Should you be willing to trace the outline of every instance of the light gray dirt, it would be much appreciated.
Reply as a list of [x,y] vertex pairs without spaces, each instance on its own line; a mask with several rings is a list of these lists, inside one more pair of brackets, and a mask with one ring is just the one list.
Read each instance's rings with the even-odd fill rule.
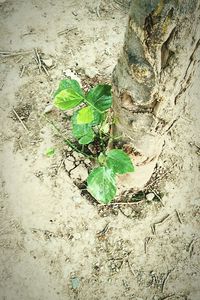
[[[199,234],[200,168],[200,125],[199,84],[200,70],[196,71],[191,87],[188,91],[188,104],[183,114],[168,134],[165,146],[159,161],[159,167],[163,170],[159,180],[159,188],[164,195],[162,199],[163,205],[154,201],[144,201],[140,204],[112,209],[104,209],[100,206],[94,205],[81,195],[73,181],[79,177],[83,181],[88,173],[82,158],[73,152],[69,157],[69,150],[43,117],[43,112],[52,100],[52,92],[56,89],[60,79],[64,78],[63,70],[68,72],[77,71],[79,79],[85,78],[85,74],[92,78],[98,74],[98,78],[109,81],[123,42],[124,32],[127,20],[127,1],[71,1],[8,0],[0,2],[0,17],[1,51],[22,52],[16,55],[0,55],[0,93],[0,224],[0,300],[62,300],[66,299],[93,300],[129,299],[140,300],[162,300],[166,299],[181,300],[200,300],[200,238]],[[48,65],[49,77],[43,70],[41,75],[34,59],[34,47]],[[56,121],[63,120],[58,111],[54,109],[47,115]],[[44,153],[49,147],[54,147],[56,151],[54,156],[48,158]],[[14,113],[13,108],[20,117],[25,127],[19,121]],[[73,28],[72,31],[59,35],[61,31]],[[79,161],[78,166],[69,174],[69,170]]]

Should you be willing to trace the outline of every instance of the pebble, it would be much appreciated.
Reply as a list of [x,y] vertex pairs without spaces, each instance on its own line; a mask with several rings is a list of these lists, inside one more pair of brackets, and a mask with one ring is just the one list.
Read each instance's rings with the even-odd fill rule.
[[52,111],[54,107],[52,104],[49,104],[49,106],[48,104],[44,110],[45,115],[47,113],[48,113]]
[[79,287],[80,283],[79,279],[76,277],[75,277],[71,279],[72,287],[73,289],[77,289]]
[[75,233],[74,235],[74,239],[77,240],[79,240],[81,238],[81,234],[79,233]]
[[68,69],[64,71],[63,72],[65,76],[70,78],[79,82],[80,86],[83,86],[81,84],[81,80],[77,74],[71,70],[69,69]]
[[96,74],[97,76],[98,72],[96,68],[92,67],[85,69],[85,75],[89,77],[90,78],[94,78]]
[[67,158],[65,161],[65,168],[67,172],[68,170],[68,172],[72,169],[74,168],[74,162],[73,161],[69,161]]
[[44,64],[49,68],[52,67],[53,63],[53,60],[50,58],[46,59],[43,59]]
[[154,193],[148,193],[147,195],[146,193],[146,198],[148,201],[152,201],[154,199],[155,195]]

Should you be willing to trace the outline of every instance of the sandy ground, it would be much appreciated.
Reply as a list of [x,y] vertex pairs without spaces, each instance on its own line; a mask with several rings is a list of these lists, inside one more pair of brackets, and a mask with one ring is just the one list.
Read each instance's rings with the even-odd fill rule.
[[[73,182],[78,178],[84,180],[87,175],[86,162],[75,153],[69,151],[43,117],[44,110],[52,100],[52,92],[57,86],[60,79],[64,78],[64,71],[77,71],[80,79],[92,80],[97,77],[99,81],[110,80],[112,71],[123,43],[124,32],[127,20],[127,1],[121,1],[124,5],[117,4],[116,1],[102,1],[98,10],[98,1],[6,0],[0,0],[0,33],[1,37],[0,68],[0,202],[0,300],[62,300],[66,299],[95,300],[125,299],[144,300],[162,300],[167,299],[200,300],[200,224],[199,218],[200,184],[200,125],[199,84],[200,70],[196,70],[191,86],[187,93],[188,104],[183,114],[167,136],[166,144],[158,164],[157,187],[162,194],[162,203],[154,201],[144,201],[134,205],[105,209],[88,201]],[[47,73],[43,68],[40,74],[35,59],[35,47],[46,64]],[[45,150],[53,146],[56,150],[55,156],[49,158],[44,155]],[[62,119],[58,111],[54,110],[48,115],[56,121]],[[16,116],[15,111],[24,123],[24,128]],[[6,54],[1,51],[12,51]]]

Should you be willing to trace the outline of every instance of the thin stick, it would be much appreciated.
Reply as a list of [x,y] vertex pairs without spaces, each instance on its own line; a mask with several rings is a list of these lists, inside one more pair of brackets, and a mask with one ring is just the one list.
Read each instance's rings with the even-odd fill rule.
[[144,252],[146,255],[147,251],[147,247],[148,243],[153,239],[150,237],[146,237],[144,241]]
[[24,64],[23,66],[19,77],[22,78],[26,67]]
[[44,65],[41,65],[41,66],[48,77],[49,77],[49,73]]
[[136,275],[130,264],[129,259],[126,260],[130,271],[135,278],[136,276]]
[[17,113],[15,109],[13,107],[13,111],[15,115],[22,125],[23,127],[27,132],[28,134],[29,132],[29,130],[28,129],[20,117]]
[[99,3],[97,4],[96,11],[97,16],[100,17],[100,10],[101,0],[99,0]]
[[109,228],[109,223],[107,223],[103,229],[104,230],[102,230],[98,232],[97,233],[98,236],[105,235],[106,231],[107,232]]
[[178,221],[182,224],[183,223],[179,213],[175,208],[176,215],[178,219]]
[[160,300],[164,300],[169,299],[175,296],[175,294],[171,294],[171,295],[166,296]]
[[[106,205],[107,206],[114,206],[117,205],[115,206],[122,205],[128,205],[133,206],[131,205],[136,205],[141,202],[143,201],[141,200],[142,201],[134,202],[114,202],[107,204]],[[97,206],[106,206],[104,205],[106,204],[100,204]]]
[[167,214],[162,220],[153,224],[152,226],[154,230],[154,233],[156,233],[156,226],[163,223],[169,219],[171,217],[170,214]]
[[77,29],[77,27],[73,27],[75,28],[67,29],[63,30],[57,33],[59,37],[60,36],[66,34],[67,34],[72,31],[76,29]]
[[161,289],[163,294],[165,286],[167,279],[168,281],[169,276],[173,270],[171,270],[167,272],[167,274],[162,283]]
[[23,56],[22,56],[15,62],[18,63],[23,59]]
[[194,238],[189,245],[188,250],[190,258],[192,257],[192,255],[194,248],[194,244],[196,241]]
[[3,51],[0,51],[0,55],[2,55],[4,57],[9,57],[21,55],[28,54],[33,51],[31,50],[28,51],[20,52]]
[[150,225],[152,233],[153,234],[155,235],[156,231],[155,233],[155,227],[152,225]]
[[159,196],[157,192],[150,187],[150,189],[156,196],[159,200],[163,207],[165,206],[162,201],[161,197]]
[[42,65],[41,62],[40,56],[37,50],[37,48],[34,49],[36,59],[38,66],[40,74],[42,72],[41,65]]
[[57,175],[58,175],[63,165],[64,161],[64,159],[62,159],[57,171]]

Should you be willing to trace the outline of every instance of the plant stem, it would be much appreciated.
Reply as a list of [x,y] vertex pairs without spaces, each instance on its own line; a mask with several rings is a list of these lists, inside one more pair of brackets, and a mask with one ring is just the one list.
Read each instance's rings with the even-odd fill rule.
[[53,121],[52,121],[45,115],[43,115],[43,116],[49,124],[51,124],[54,128],[59,134],[60,138],[61,136],[62,138],[67,145],[74,150],[79,153],[83,155],[88,158],[93,159],[94,159],[94,157],[89,155],[88,155],[82,151],[77,148],[74,144],[73,142],[72,142],[63,135],[61,131],[56,125]]

